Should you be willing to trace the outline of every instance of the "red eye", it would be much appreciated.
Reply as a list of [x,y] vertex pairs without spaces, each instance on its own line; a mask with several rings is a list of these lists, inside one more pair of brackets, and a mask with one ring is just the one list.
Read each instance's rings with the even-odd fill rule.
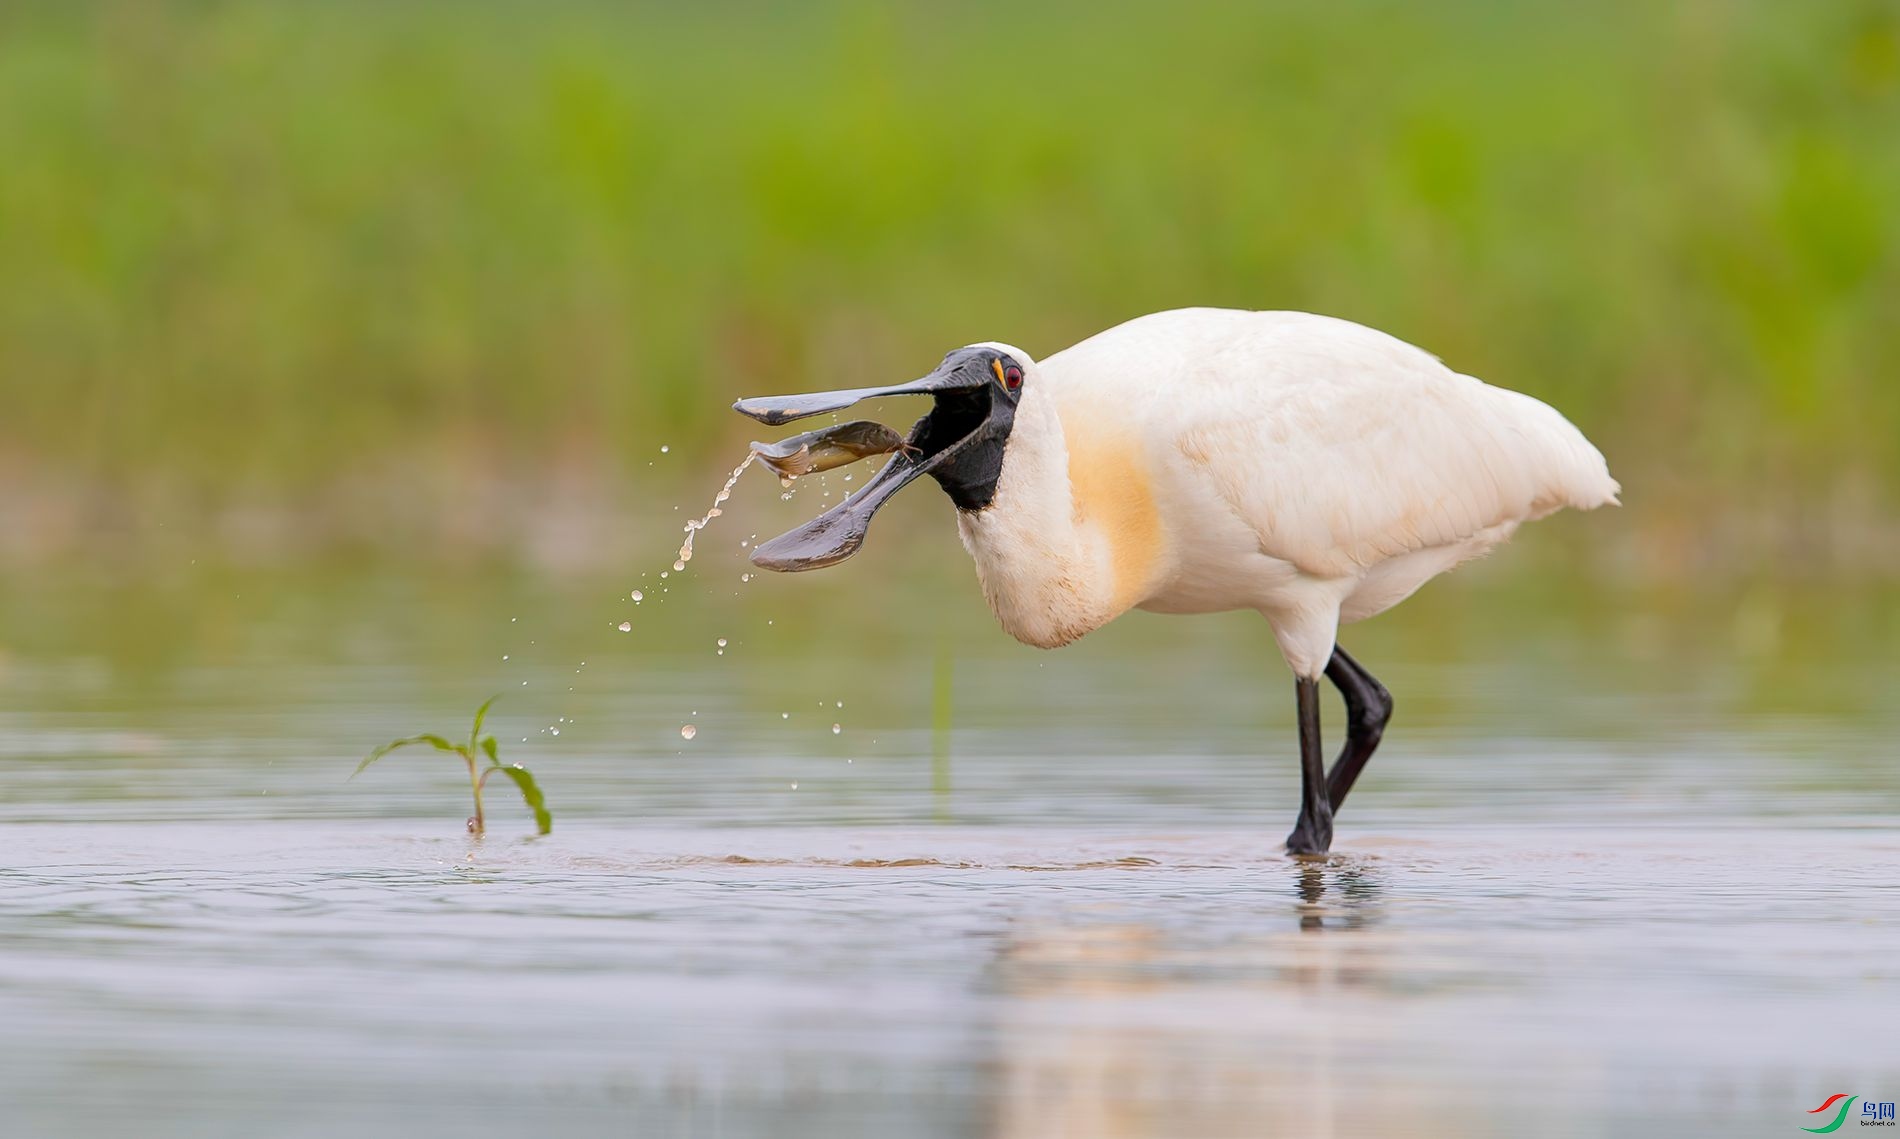
[[1022,370],[1017,366],[1012,364],[1006,366],[1004,370],[1004,379],[1006,387],[1013,391],[1020,388],[1023,377]]

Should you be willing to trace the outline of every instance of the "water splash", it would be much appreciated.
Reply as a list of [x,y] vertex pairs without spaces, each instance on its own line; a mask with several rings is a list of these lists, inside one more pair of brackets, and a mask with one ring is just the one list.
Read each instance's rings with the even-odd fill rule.
[[756,459],[757,455],[749,453],[745,459],[734,469],[717,495],[707,513],[698,519],[689,521],[684,528],[685,538],[673,567],[674,571],[683,571],[692,558],[696,536],[712,519],[723,515],[723,504],[730,499],[733,489],[745,471]]

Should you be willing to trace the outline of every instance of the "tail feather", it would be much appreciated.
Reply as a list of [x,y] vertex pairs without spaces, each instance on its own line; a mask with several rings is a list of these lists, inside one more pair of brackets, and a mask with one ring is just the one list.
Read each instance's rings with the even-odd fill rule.
[[1520,424],[1535,436],[1542,485],[1536,501],[1537,517],[1565,507],[1586,510],[1608,505],[1620,505],[1621,486],[1609,471],[1605,457],[1578,428],[1554,408],[1530,396],[1506,389],[1493,389],[1527,405],[1521,409],[1527,413]]

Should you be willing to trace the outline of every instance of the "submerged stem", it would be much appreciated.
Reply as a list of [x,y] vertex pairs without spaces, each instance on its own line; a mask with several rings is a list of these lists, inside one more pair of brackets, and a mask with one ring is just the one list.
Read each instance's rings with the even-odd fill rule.
[[457,749],[464,759],[468,767],[474,803],[474,815],[470,821],[470,833],[482,834],[485,828],[482,804],[482,780],[478,775],[473,754],[463,749]]

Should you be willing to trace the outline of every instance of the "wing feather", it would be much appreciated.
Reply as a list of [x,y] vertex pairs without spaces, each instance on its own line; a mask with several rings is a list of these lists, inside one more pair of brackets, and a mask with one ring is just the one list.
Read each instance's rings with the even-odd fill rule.
[[1261,550],[1319,576],[1343,575],[1418,549],[1457,544],[1505,522],[1531,520],[1567,505],[1585,509],[1615,501],[1618,489],[1600,453],[1562,416],[1543,402],[1455,373],[1424,351],[1361,325],[1308,314],[1184,310],[1145,318],[1103,335],[1070,374],[1092,374],[1093,397],[1140,402],[1183,458],[1258,536]]

